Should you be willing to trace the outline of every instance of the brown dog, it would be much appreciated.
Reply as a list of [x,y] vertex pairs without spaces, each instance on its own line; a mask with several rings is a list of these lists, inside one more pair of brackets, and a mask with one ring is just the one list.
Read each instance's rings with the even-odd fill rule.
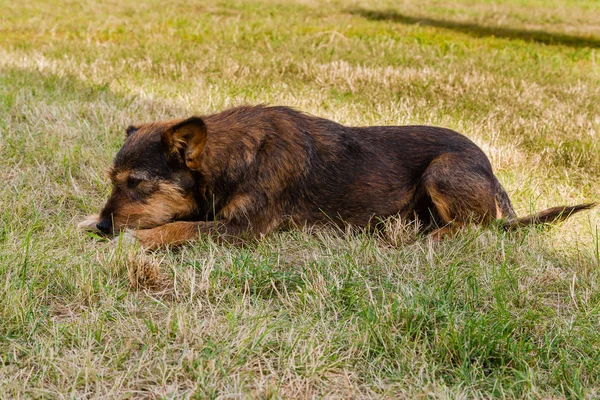
[[360,227],[373,227],[377,220],[396,215],[406,219],[419,219],[424,231],[437,238],[467,223],[487,224],[501,218],[505,228],[557,221],[595,205],[589,204],[551,208],[533,216],[517,218],[507,194],[493,173],[488,159],[479,147],[464,136],[447,129],[423,126],[346,127],[328,120],[307,115],[286,107],[246,106],[203,117],[133,126],[127,128],[127,139],[115,158],[110,174],[113,191],[99,217],[81,224],[111,234],[129,227],[142,245],[151,248],[193,240],[205,234],[221,238],[249,238],[264,235],[277,228],[324,223],[349,224]]

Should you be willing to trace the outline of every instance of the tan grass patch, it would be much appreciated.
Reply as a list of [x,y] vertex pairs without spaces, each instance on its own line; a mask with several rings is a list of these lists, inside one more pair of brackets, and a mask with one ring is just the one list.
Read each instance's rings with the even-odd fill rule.
[[172,283],[161,270],[161,261],[155,256],[144,253],[143,250],[130,249],[127,254],[127,274],[130,286],[134,289],[149,290],[155,292],[160,292],[164,293],[169,290]]

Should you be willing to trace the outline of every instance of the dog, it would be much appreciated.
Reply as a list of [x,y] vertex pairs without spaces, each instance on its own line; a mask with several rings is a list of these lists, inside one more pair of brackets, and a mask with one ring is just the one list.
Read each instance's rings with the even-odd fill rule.
[[381,220],[395,215],[405,220],[418,220],[424,234],[440,239],[471,223],[488,225],[497,219],[506,230],[528,225],[548,223],[563,220],[575,213],[593,207],[595,203],[556,207],[522,218],[517,217],[506,192],[494,174],[489,160],[480,148],[465,136],[448,129],[426,126],[393,126],[347,127],[326,119],[308,115],[287,107],[258,105],[237,107],[213,115],[131,126],[126,129],[126,139],[108,174],[112,184],[112,193],[99,215],[82,222],[81,227],[96,229],[108,235],[127,229],[144,247],[153,248],[196,240],[203,234],[221,239],[244,240],[263,236],[274,230],[298,226],[330,224],[372,228]]

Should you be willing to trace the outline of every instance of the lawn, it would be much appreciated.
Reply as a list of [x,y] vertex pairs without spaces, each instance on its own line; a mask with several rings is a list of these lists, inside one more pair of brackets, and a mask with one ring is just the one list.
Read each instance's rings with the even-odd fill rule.
[[470,398],[600,398],[600,207],[548,229],[526,229],[513,233],[474,228],[438,244],[413,235],[410,227],[391,219],[385,236],[328,230],[280,232],[241,248],[206,240],[176,250],[149,253],[78,231],[75,224],[101,207],[111,188],[104,174],[124,138],[124,128],[133,123],[210,113],[245,103],[283,104],[349,125],[431,124],[462,131],[484,149],[520,216],[556,205],[600,201],[600,3],[594,0],[456,0],[284,1],[98,0],[0,1],[0,398]]

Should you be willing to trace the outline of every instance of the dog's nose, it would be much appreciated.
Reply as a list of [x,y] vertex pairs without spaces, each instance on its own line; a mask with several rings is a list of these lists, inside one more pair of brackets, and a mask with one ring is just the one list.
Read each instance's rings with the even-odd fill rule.
[[111,220],[104,218],[106,219],[101,219],[97,224],[96,226],[98,230],[102,231],[104,233],[110,233],[112,226]]

